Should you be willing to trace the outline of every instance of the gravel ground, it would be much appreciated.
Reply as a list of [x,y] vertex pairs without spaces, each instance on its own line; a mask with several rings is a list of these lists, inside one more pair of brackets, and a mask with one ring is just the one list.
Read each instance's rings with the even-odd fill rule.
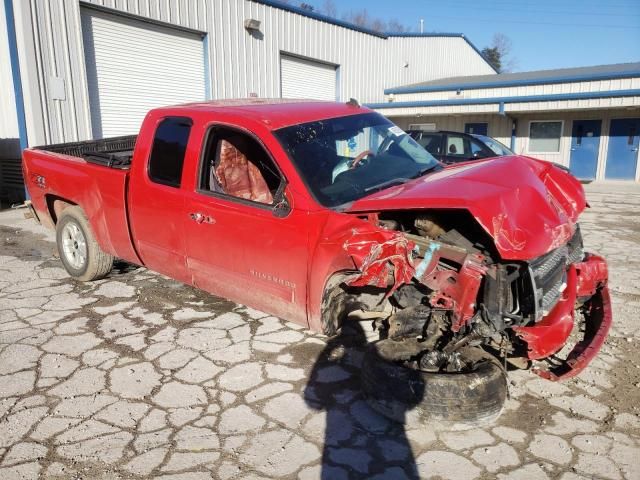
[[203,293],[146,270],[120,264],[107,280],[81,285],[69,279],[56,257],[51,233],[23,218],[21,211],[0,211],[0,479],[27,478],[113,478],[156,477],[176,479],[389,479],[437,477],[448,479],[501,478],[517,479],[640,478],[640,368],[637,351],[640,341],[640,187],[587,187],[592,207],[581,221],[587,247],[606,256],[610,263],[615,326],[599,358],[578,378],[558,385],[526,372],[513,372],[506,412],[493,426],[480,429],[417,428],[392,424],[369,409],[358,390],[362,348],[333,341],[273,317]]

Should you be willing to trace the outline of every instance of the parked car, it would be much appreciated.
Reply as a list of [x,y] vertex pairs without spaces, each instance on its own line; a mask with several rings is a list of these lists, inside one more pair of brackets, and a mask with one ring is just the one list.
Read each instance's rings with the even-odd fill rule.
[[440,161],[446,164],[487,158],[499,156],[514,155],[514,152],[498,141],[485,135],[472,134],[450,131],[432,131],[410,130],[407,132],[419,144]]
[[[391,418],[402,420],[407,407],[414,409],[413,418],[474,422],[490,420],[500,414],[508,390],[503,363],[529,369],[532,360],[540,361],[535,373],[553,381],[577,375],[600,350],[612,322],[605,259],[584,251],[577,221],[587,202],[579,181],[548,163],[519,156],[445,167],[388,119],[356,104],[251,99],[200,103],[156,109],[148,113],[137,136],[46,146],[24,150],[24,175],[36,218],[55,230],[61,262],[72,277],[85,282],[108,276],[115,257],[152,269],[172,278],[333,336],[346,322],[370,319],[382,338],[368,347],[362,369],[363,387],[372,406]],[[582,337],[564,360],[554,355],[566,345],[575,322],[583,324]]]

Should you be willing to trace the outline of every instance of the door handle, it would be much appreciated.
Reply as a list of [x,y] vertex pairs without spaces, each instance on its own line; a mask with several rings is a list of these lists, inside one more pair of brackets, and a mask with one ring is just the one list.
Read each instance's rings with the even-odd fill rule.
[[192,220],[199,224],[205,223],[210,224],[216,223],[215,222],[215,220],[211,217],[203,214],[199,212],[194,212],[196,213],[190,213],[189,216]]

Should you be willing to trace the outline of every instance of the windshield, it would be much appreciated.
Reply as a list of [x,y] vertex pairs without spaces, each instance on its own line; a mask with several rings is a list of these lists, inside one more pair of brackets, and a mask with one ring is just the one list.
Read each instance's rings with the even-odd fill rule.
[[378,190],[416,178],[433,169],[440,168],[439,162],[402,130],[380,114],[371,113],[330,119],[287,127],[274,132],[313,195],[323,205],[330,208],[354,201]]
[[482,135],[476,135],[476,138],[480,139],[483,143],[499,156],[513,155],[514,153],[502,143],[490,137]]

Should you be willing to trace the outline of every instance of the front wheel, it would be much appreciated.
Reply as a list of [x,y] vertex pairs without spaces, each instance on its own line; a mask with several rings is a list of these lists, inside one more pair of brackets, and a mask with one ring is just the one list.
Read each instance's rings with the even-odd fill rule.
[[484,425],[496,419],[502,412],[507,394],[507,382],[505,374],[497,360],[479,348],[470,348],[460,352],[460,358],[467,367],[459,372],[435,373],[408,367],[402,361],[393,361],[390,354],[395,350],[393,343],[401,344],[392,340],[383,340],[370,345],[365,355],[362,368],[362,385],[367,401],[374,410],[395,421],[405,422],[409,415],[420,424],[426,424],[433,420],[474,425]]
[[114,257],[102,251],[95,239],[85,215],[80,207],[74,206],[65,209],[61,214],[56,226],[56,241],[60,258],[67,272],[76,279],[82,281],[90,281],[103,278],[112,270]]

